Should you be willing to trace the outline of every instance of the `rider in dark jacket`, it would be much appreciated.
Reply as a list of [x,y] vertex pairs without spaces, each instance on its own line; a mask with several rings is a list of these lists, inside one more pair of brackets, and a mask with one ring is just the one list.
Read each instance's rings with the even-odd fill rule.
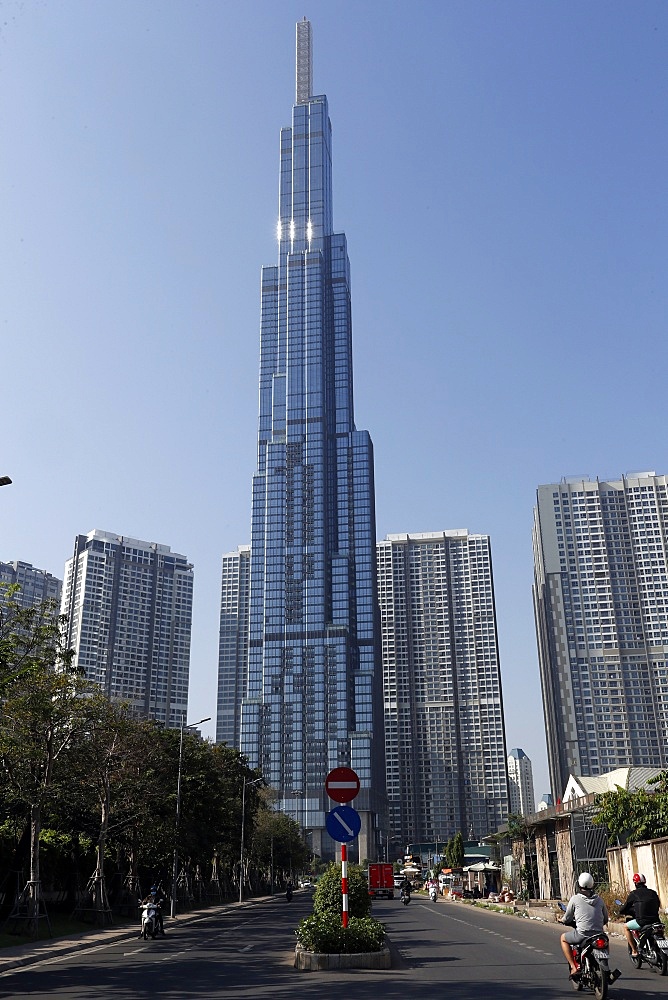
[[660,899],[657,893],[646,885],[646,879],[644,875],[637,873],[633,875],[634,890],[630,892],[624,905],[620,910],[621,914],[632,918],[625,925],[625,934],[633,957],[637,956],[636,940],[631,932],[633,930],[639,931],[642,927],[660,922]]

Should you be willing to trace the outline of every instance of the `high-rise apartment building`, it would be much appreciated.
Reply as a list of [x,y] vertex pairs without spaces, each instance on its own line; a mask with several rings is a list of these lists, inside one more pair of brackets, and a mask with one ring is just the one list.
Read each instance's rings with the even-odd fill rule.
[[521,748],[515,748],[510,751],[507,759],[510,813],[525,816],[532,815],[535,811],[535,801],[531,760]]
[[668,477],[648,472],[630,474],[612,482],[577,478],[538,487],[534,519],[534,602],[551,786],[554,799],[562,797],[570,774],[592,776],[625,766],[668,767]]
[[138,716],[154,719],[169,727],[178,727],[187,714],[193,583],[193,568],[184,555],[173,553],[167,545],[151,543],[98,530],[76,537],[73,556],[66,564],[61,610],[67,617],[67,639],[69,647],[75,650],[75,664],[111,698],[125,701]]
[[[382,682],[379,655],[375,577],[375,514],[372,443],[368,433],[355,428],[353,408],[350,272],[345,236],[333,230],[331,132],[326,96],[313,96],[310,22],[297,23],[297,86],[291,126],[281,129],[277,264],[262,270],[258,467],[253,480],[250,570],[250,606],[248,664],[241,706],[240,749],[278,793],[277,804],[308,830],[314,851],[331,858],[338,847],[326,832],[326,816],[332,806],[323,790],[326,774],[336,766],[351,766],[362,781],[354,806],[363,820],[357,846],[361,857],[376,858],[384,791],[382,716]],[[223,663],[221,676],[230,677]]]
[[238,546],[238,551],[223,555],[219,641],[218,691],[217,701],[216,742],[224,742],[233,747],[240,747],[240,723],[241,703],[247,684],[250,595],[250,546]]
[[53,600],[60,604],[62,581],[44,570],[39,569],[26,562],[20,561],[15,561],[8,563],[0,562],[0,583],[7,585],[17,584],[20,588],[15,592],[14,599],[21,607],[32,607],[47,600]]
[[465,839],[476,839],[496,829],[508,816],[508,793],[504,723],[490,544],[489,536],[456,530],[431,533],[393,534],[377,545],[378,581],[383,657],[387,787],[392,837],[395,844],[448,840],[460,830]]

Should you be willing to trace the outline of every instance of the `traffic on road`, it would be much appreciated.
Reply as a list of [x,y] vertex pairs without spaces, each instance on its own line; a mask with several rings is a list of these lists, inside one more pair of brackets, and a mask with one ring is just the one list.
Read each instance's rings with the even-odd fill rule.
[[[294,968],[295,928],[299,920],[311,912],[312,891],[297,890],[290,905],[282,895],[223,908],[192,923],[165,920],[165,938],[118,940],[0,974],[0,998],[30,997],[34,1000],[91,1000],[103,997],[118,1000],[158,996],[163,1000],[185,1000],[189,998],[273,998],[287,1000],[299,994],[300,1000],[321,1000],[337,993],[345,1000],[376,1000],[381,990],[384,1000],[424,1000],[426,990],[453,1000],[546,1000],[571,996],[574,991],[560,947],[560,925],[493,912],[464,902],[432,901],[423,893],[414,893],[410,907],[402,906],[397,898],[374,900],[373,915],[385,923],[392,952],[391,970],[352,969],[333,972],[300,972]],[[631,965],[622,931],[610,934],[610,960],[622,970],[622,977],[610,987],[610,1000],[647,1000],[668,995],[668,979]]]

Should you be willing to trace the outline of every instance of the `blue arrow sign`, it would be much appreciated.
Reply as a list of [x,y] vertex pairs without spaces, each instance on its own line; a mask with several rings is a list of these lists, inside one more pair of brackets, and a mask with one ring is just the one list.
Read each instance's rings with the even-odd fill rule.
[[327,831],[333,840],[342,843],[354,840],[360,832],[361,826],[361,818],[358,812],[354,808],[344,805],[339,805],[328,813],[326,817],[326,827]]

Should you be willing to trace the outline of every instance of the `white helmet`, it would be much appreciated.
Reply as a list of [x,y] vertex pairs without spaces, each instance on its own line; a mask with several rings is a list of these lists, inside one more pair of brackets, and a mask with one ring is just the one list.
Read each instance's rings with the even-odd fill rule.
[[594,880],[592,875],[588,872],[582,872],[578,878],[578,883],[581,888],[592,889],[594,886]]

